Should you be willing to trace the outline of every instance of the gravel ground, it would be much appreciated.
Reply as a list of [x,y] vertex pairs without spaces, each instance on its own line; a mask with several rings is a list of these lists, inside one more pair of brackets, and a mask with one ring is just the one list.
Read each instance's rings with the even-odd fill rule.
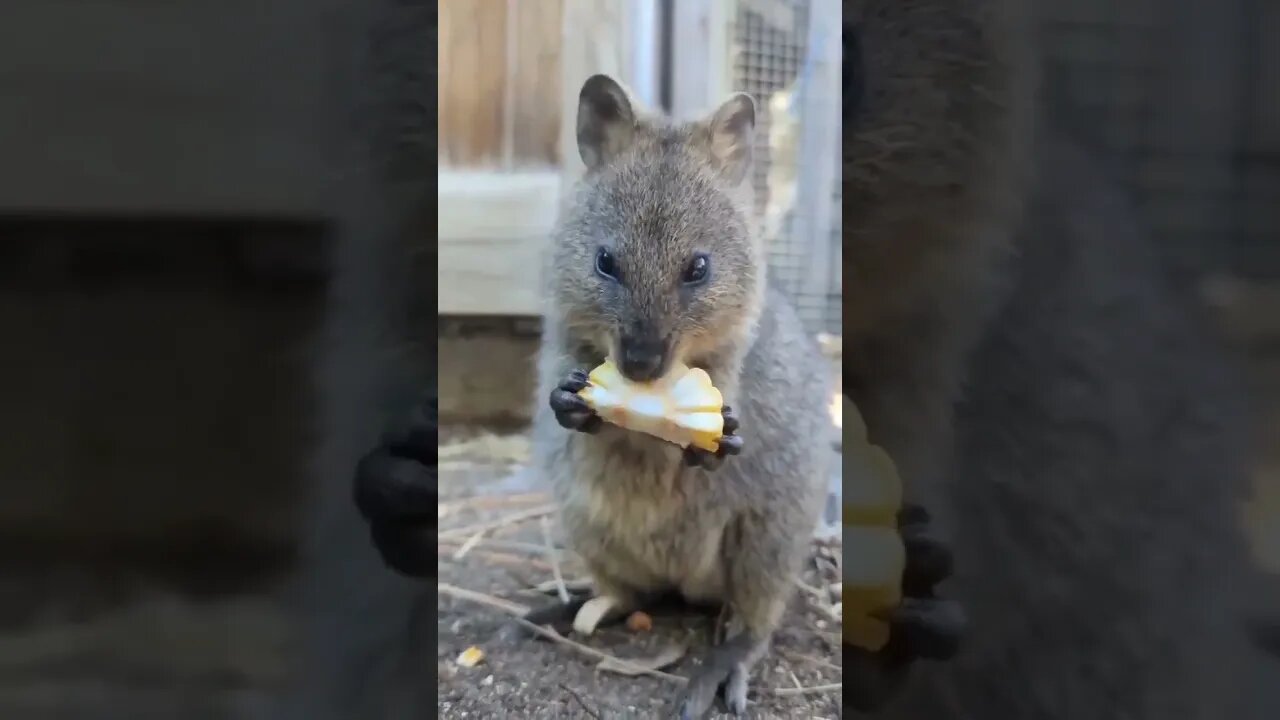
[[[598,660],[567,645],[542,639],[514,637],[500,630],[509,623],[503,611],[442,593],[439,606],[439,712],[441,718],[661,718],[680,687],[666,678],[624,675],[597,669]],[[804,580],[816,593],[798,592],[770,654],[757,666],[752,685],[751,718],[840,718],[839,690],[816,690],[792,695],[776,695],[775,689],[813,688],[840,682],[839,626],[823,610],[830,603],[818,592],[833,570],[820,559],[809,565]],[[442,529],[507,517],[546,503],[547,498],[519,467],[528,450],[524,438],[483,436],[441,447]],[[468,534],[441,549],[439,559],[440,582],[529,606],[554,601],[554,597],[530,588],[555,576],[546,558],[539,521],[531,520],[505,526],[455,559]],[[621,626],[601,629],[589,638],[569,637],[583,645],[624,659],[648,659],[686,647],[679,660],[663,669],[671,674],[687,678],[708,648],[713,617],[690,609],[653,614],[652,630],[636,632]],[[567,580],[585,578],[571,553],[560,552],[562,572]],[[460,654],[472,645],[484,651],[484,660],[472,668],[457,663]],[[815,542],[816,558],[827,551]],[[558,532],[551,526],[553,541],[558,545]]]

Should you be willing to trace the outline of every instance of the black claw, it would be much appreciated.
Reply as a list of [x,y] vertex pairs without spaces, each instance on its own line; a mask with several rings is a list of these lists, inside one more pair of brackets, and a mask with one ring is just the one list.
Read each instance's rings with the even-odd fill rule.
[[739,427],[739,420],[736,414],[732,410],[730,406],[726,405],[722,407],[723,425],[723,434],[730,435],[736,431]]
[[434,577],[438,570],[434,552],[428,552],[434,548],[435,542],[428,537],[427,528],[391,522],[373,522],[370,527],[373,542],[385,564],[406,577],[419,578]]
[[724,417],[723,433],[718,442],[717,450],[713,452],[692,446],[684,448],[683,461],[686,466],[699,467],[709,471],[717,470],[722,464],[726,457],[739,455],[744,445],[742,437],[734,434],[739,427],[739,421],[736,415],[728,405],[722,407],[722,413]]
[[359,512],[369,521],[387,519],[409,520],[431,522],[436,518],[435,509],[438,504],[437,478],[435,469],[415,460],[393,456],[386,447],[372,451],[358,462],[353,496]]
[[603,426],[603,419],[598,415],[593,413],[579,426],[579,431],[589,434],[596,434]]
[[908,598],[903,600],[897,608],[890,613],[890,641],[885,651],[888,655],[906,658],[921,658],[935,660],[948,660],[958,652],[962,636],[967,624],[967,620],[960,605],[954,601]]
[[580,369],[570,371],[558,388],[572,393],[576,393],[586,387],[589,383],[589,378],[588,373]]
[[683,461],[685,465],[693,467],[699,467],[711,471],[718,469],[723,461],[723,455],[716,454],[697,447],[690,446],[685,448],[683,455]]
[[917,525],[902,528],[902,536],[906,552],[907,564],[903,574],[902,586],[904,594],[909,597],[932,597],[935,586],[951,576],[953,568],[953,557],[949,546],[931,535],[926,527]]
[[433,465],[436,459],[438,440],[438,426],[436,421],[438,417],[437,400],[431,397],[428,401],[414,407],[403,424],[392,428],[383,434],[381,446],[390,454],[396,457],[412,460],[422,464]]
[[728,455],[738,455],[743,448],[744,442],[742,436],[732,435],[725,435],[720,438],[718,448],[716,454],[721,457]]
[[571,391],[559,388],[553,390],[550,396],[550,404],[553,410],[559,413],[585,413],[590,412],[590,408],[582,397]]
[[575,370],[570,372],[560,384],[550,394],[549,402],[558,423],[564,428],[591,434],[598,432],[602,425],[602,420],[578,393],[589,384],[587,372],[581,370]]
[[902,507],[898,514],[898,525],[902,527],[913,525],[926,525],[932,522],[932,517],[924,507],[917,504],[905,503]]
[[360,459],[355,469],[353,499],[358,511],[368,526],[373,545],[385,564],[400,574],[416,578],[430,577],[436,575],[437,567],[430,531],[437,530],[437,518],[432,506],[438,505],[436,458],[437,430],[437,404],[435,398],[428,398],[408,415],[385,432],[379,445]]

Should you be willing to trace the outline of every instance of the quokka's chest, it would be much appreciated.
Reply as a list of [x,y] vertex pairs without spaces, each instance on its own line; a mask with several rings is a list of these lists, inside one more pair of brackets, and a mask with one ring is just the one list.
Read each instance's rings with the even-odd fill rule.
[[631,438],[606,428],[596,437],[581,438],[569,454],[574,491],[569,499],[577,503],[595,525],[617,528],[617,532],[640,536],[672,530],[688,510],[687,484],[692,470],[683,465],[680,449],[672,444],[646,438]]

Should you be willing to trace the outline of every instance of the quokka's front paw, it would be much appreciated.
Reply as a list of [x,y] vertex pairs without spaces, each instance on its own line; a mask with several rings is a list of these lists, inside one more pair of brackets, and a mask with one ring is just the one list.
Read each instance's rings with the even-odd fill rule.
[[724,421],[722,435],[718,442],[717,450],[713,452],[692,446],[686,447],[684,451],[684,461],[686,465],[701,467],[707,470],[715,470],[719,468],[725,458],[732,455],[737,455],[741,452],[743,445],[743,438],[735,434],[739,426],[737,415],[732,410],[730,406],[726,405],[721,409]]
[[888,652],[907,662],[922,659],[942,661],[951,659],[959,650],[967,623],[963,608],[958,602],[936,597],[936,586],[950,578],[953,572],[953,560],[950,545],[934,534],[930,514],[921,505],[907,504],[898,515],[899,529],[905,545],[907,561],[903,576],[903,599],[899,608],[891,614],[890,620],[893,627]]
[[552,390],[549,401],[557,422],[566,429],[593,434],[599,430],[603,423],[602,419],[578,393],[589,384],[587,371],[578,369],[569,372],[556,388]]
[[438,504],[436,449],[438,445],[438,399],[433,395],[387,432],[378,446],[366,453],[357,463],[353,489],[354,502],[369,528],[373,543],[387,565],[405,576],[421,578],[436,575],[437,564],[428,553],[434,545],[425,532],[438,528],[438,519],[434,509]]
[[889,643],[876,654],[848,644],[844,646],[843,659],[846,705],[859,712],[873,712],[890,702],[899,692],[913,666],[920,660],[945,661],[955,656],[961,647],[967,624],[964,608],[956,601],[937,597],[934,588],[952,575],[953,561],[949,545],[933,534],[929,513],[920,505],[906,505],[899,514],[898,523],[908,557],[902,580],[903,597],[899,605],[885,614],[884,618],[891,624]]

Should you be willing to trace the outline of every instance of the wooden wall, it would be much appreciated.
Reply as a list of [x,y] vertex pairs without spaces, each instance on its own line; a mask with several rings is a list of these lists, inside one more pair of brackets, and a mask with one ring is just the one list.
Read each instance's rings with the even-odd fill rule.
[[558,166],[561,105],[562,0],[513,1],[505,0],[439,0],[439,159],[442,167],[499,169]]
[[570,120],[576,111],[579,86],[591,74],[604,72],[629,82],[632,72],[634,0],[441,0],[439,40],[439,155],[438,214],[439,314],[447,316],[535,316],[541,312],[541,260],[566,191],[582,171]]

